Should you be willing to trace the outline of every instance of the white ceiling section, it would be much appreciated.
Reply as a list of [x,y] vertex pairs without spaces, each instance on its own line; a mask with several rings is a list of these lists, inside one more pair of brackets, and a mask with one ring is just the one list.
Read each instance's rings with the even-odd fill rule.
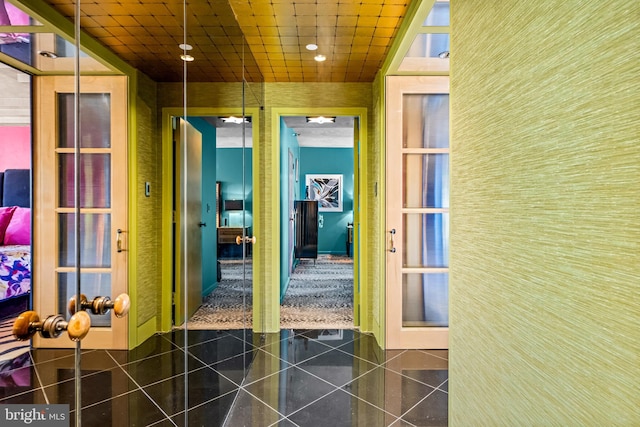
[[326,123],[322,124],[312,123],[307,123],[306,116],[300,117],[284,117],[284,121],[287,127],[292,129],[297,135],[298,142],[301,147],[342,148],[353,148],[354,142],[354,118],[346,116],[337,116],[334,123]]
[[[344,116],[337,116],[335,122],[322,124],[307,123],[306,116],[283,117],[287,127],[295,133],[300,147],[341,148],[353,148],[354,142],[354,117]],[[205,118],[211,125],[216,126],[217,148],[237,148],[242,147],[242,124],[225,123],[218,117],[207,117]],[[244,138],[246,147],[252,147],[252,132],[251,123],[244,123]]]

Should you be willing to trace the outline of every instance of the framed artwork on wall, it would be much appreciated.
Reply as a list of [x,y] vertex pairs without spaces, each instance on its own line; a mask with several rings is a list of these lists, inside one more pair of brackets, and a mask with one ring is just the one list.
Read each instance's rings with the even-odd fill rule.
[[318,210],[321,212],[343,212],[343,175],[339,174],[307,174],[306,178],[307,200],[318,200]]

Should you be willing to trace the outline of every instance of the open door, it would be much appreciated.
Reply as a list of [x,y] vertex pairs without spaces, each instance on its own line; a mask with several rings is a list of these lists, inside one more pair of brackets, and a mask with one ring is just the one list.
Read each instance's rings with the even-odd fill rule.
[[386,235],[386,292],[387,310],[386,329],[387,349],[448,349],[448,305],[449,193],[449,77],[387,76],[387,133],[386,174],[387,178]]
[[176,170],[175,176],[174,207],[175,216],[174,229],[174,240],[175,248],[174,253],[175,313],[174,320],[176,325],[181,325],[199,308],[202,302],[202,244],[201,229],[204,225],[201,220],[202,192],[202,135],[190,124],[181,118],[177,118],[178,126],[174,129],[175,153],[174,157]]

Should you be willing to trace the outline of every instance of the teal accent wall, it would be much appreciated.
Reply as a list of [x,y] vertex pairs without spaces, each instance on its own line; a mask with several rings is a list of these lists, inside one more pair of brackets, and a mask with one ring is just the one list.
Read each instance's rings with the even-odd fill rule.
[[[288,285],[290,277],[289,263],[293,258],[293,253],[289,250],[290,224],[289,220],[290,216],[289,204],[290,200],[288,188],[289,184],[289,152],[293,153],[294,163],[299,159],[300,149],[297,138],[293,129],[287,127],[282,117],[280,120],[280,171],[280,210],[281,214],[280,249],[281,254],[280,259],[280,300],[282,301]],[[299,199],[301,194],[298,186],[294,186],[294,200]],[[298,171],[293,170],[294,174]]]
[[202,296],[208,295],[217,285],[217,250],[216,209],[215,187],[216,177],[216,129],[203,119],[198,117],[189,117],[189,121],[202,135],[202,222],[206,223],[207,227],[201,227],[202,235]]
[[322,148],[300,147],[300,193],[304,199],[306,195],[306,174],[343,174],[343,212],[319,212],[318,249],[318,254],[346,254],[347,224],[353,222],[354,166],[354,153],[352,148]]
[[[245,199],[245,207],[244,218],[246,226],[252,227],[252,198],[253,193],[252,182],[252,148],[218,148],[216,157],[217,179],[221,184],[221,200],[232,200]],[[227,226],[241,227],[243,224],[243,211],[224,211],[224,202],[221,211],[221,226],[229,225]],[[243,168],[242,164],[243,154],[244,150],[244,177],[246,193],[243,193]],[[215,181],[211,183],[210,190],[215,194]]]

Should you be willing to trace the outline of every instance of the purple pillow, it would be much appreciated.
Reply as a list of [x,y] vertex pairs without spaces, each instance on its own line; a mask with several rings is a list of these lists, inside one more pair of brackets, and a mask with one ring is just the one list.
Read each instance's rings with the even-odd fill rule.
[[9,207],[0,207],[0,244],[4,244],[3,242],[6,230],[9,224],[13,214],[16,208],[14,205]]
[[31,242],[31,212],[30,208],[16,207],[8,226],[7,226],[4,237],[4,245],[29,245]]

